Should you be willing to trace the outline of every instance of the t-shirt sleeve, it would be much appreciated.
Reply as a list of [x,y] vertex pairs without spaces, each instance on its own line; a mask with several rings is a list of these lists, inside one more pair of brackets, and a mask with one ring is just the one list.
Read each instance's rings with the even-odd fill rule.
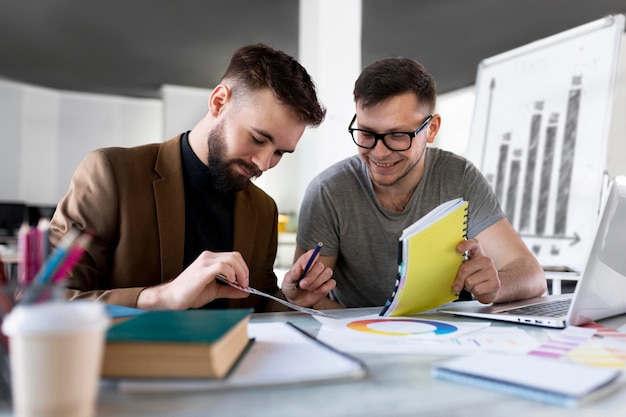
[[324,185],[324,180],[316,176],[309,185],[306,190],[299,213],[296,240],[298,245],[302,248],[306,250],[312,249],[318,242],[322,242],[323,246],[320,251],[321,255],[333,256],[338,254],[339,240],[337,215],[333,205],[329,191]]
[[473,238],[487,228],[502,219],[504,215],[492,189],[483,174],[468,160],[464,177],[463,196],[469,202],[468,219],[468,238]]

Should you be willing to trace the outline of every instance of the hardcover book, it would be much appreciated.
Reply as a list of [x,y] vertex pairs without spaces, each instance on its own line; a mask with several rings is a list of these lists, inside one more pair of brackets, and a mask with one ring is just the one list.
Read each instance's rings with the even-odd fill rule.
[[102,376],[111,378],[130,377],[181,378],[224,378],[237,361],[249,342],[247,326],[252,309],[232,309],[223,310],[148,311],[113,326],[107,332],[105,352],[103,363]]

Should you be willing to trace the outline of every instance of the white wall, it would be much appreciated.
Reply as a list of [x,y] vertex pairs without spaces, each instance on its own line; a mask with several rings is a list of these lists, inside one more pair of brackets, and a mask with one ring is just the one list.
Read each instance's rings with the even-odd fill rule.
[[470,130],[475,98],[475,88],[471,86],[438,96],[436,112],[440,114],[442,121],[440,130],[435,141],[432,146],[448,150],[465,157],[469,143]]
[[52,204],[58,197],[59,167],[64,166],[66,160],[60,161],[61,154],[59,135],[60,110],[61,94],[50,90],[25,86],[22,90],[20,117],[15,121],[20,123],[20,133],[18,137],[22,146],[15,160],[18,164],[15,170],[19,172],[19,188],[15,199],[27,201],[34,204]]
[[193,128],[206,113],[208,109],[208,102],[212,89],[207,89],[173,85],[163,85],[161,88],[161,94],[163,105],[163,120],[164,138],[168,139]]
[[21,125],[20,121],[22,112],[22,89],[18,84],[6,82],[0,80],[0,192],[0,200],[19,200],[21,179],[20,158],[22,146],[21,137]]
[[23,201],[30,204],[54,205],[66,192],[73,172],[80,160],[90,151],[96,148],[111,146],[131,146],[163,140],[162,105],[160,100],[70,92],[38,87],[7,81],[0,81],[0,124],[2,131],[0,141],[0,201]]
[[299,172],[296,193],[292,195],[288,205],[297,211],[307,185],[316,174],[334,163],[354,153],[353,144],[347,133],[347,126],[354,113],[354,108],[352,92],[354,83],[361,70],[361,18],[362,0],[300,0],[299,17],[299,60],[311,75],[317,87],[320,99],[327,109],[326,119],[320,127],[306,132],[297,151]]

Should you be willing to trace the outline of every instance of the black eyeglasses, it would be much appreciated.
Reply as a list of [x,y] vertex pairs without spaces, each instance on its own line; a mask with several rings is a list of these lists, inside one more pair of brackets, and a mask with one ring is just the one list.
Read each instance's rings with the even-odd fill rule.
[[393,151],[404,151],[409,149],[412,144],[412,139],[422,131],[426,127],[433,117],[433,115],[429,115],[419,127],[414,132],[400,132],[376,133],[371,131],[353,128],[352,126],[356,120],[356,113],[348,128],[354,142],[358,146],[367,149],[373,149],[376,145],[378,140],[382,140],[383,144],[389,149]]

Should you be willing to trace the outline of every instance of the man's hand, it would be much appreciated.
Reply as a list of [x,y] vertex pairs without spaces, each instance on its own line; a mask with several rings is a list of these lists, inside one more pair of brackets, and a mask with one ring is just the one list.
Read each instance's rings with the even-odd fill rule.
[[285,275],[281,289],[287,300],[295,304],[305,307],[309,307],[317,303],[328,295],[327,294],[336,287],[336,282],[332,278],[333,270],[325,265],[316,258],[308,271],[297,287],[296,285],[305,267],[313,253],[313,250],[309,250],[300,256]]
[[500,290],[501,284],[498,271],[493,260],[485,254],[479,241],[475,239],[471,239],[461,242],[456,249],[458,253],[468,253],[469,259],[463,263],[452,286],[453,290],[458,293],[464,288],[473,294],[477,300],[486,304],[494,302],[497,298]]
[[140,293],[137,302],[137,307],[143,309],[156,309],[179,310],[190,308],[198,308],[218,298],[246,298],[249,294],[227,285],[219,284],[216,280],[217,275],[222,274],[231,282],[236,283],[240,286],[245,287],[249,286],[249,269],[239,252],[215,252],[205,251],[176,278],[166,283],[153,287],[147,288]]

